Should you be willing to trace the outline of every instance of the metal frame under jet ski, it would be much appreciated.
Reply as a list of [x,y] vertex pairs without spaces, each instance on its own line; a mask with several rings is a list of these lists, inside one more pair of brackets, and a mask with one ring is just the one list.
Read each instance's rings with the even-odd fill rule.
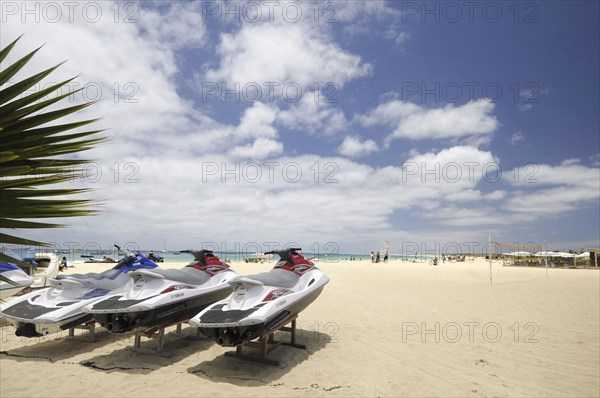
[[174,323],[186,321],[203,309],[217,301],[227,297],[233,289],[227,282],[238,275],[227,263],[223,262],[209,250],[193,251],[189,250],[182,252],[192,253],[195,260],[182,269],[164,269],[140,270],[129,274],[133,280],[133,287],[126,293],[114,295],[84,307],[84,311],[92,315],[95,320],[112,333],[122,333],[137,329],[158,327]]
[[271,271],[258,274],[238,277],[228,282],[235,290],[228,298],[214,304],[198,314],[189,321],[190,325],[199,328],[200,332],[212,339],[222,346],[239,346],[266,334],[287,323],[319,296],[329,279],[315,264],[298,253],[301,248],[290,248],[285,250],[268,252],[264,254],[278,254],[280,259]]
[[134,254],[115,245],[125,256],[112,269],[99,273],[60,275],[54,279],[49,280],[51,286],[45,289],[32,292],[9,301],[0,306],[0,316],[4,317],[16,328],[15,335],[26,337],[37,337],[47,334],[69,329],[91,320],[92,316],[82,311],[84,306],[99,300],[110,294],[129,290],[134,285],[127,273],[136,270],[157,268],[156,264],[141,254]]

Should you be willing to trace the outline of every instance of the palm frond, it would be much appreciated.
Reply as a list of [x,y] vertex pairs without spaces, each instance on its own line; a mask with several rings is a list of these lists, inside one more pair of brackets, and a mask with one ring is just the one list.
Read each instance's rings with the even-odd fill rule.
[[[91,159],[69,159],[64,156],[88,150],[105,141],[105,137],[97,136],[104,130],[70,131],[94,123],[99,119],[90,119],[66,123],[59,122],[65,117],[77,113],[95,103],[89,102],[48,110],[52,106],[58,106],[68,97],[79,91],[77,90],[47,98],[70,83],[75,77],[70,78],[33,93],[25,92],[53,73],[62,63],[22,79],[13,84],[9,83],[39,51],[39,47],[8,66],[0,65],[0,194],[2,201],[0,208],[0,228],[11,231],[0,233],[0,244],[10,244],[44,246],[48,244],[12,234],[13,230],[20,230],[64,227],[60,224],[32,220],[43,218],[57,218],[87,216],[97,213],[98,202],[86,199],[60,198],[90,192],[86,189],[74,188],[49,188],[44,186],[64,183],[83,176],[82,172]],[[21,37],[0,50],[0,62],[4,61]],[[0,260],[14,263],[29,268],[29,264],[0,252]],[[7,279],[0,275],[0,280]]]

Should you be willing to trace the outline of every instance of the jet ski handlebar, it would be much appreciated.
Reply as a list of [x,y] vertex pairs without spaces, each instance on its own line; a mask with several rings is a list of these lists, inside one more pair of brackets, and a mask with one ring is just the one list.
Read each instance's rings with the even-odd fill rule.
[[288,249],[280,250],[275,250],[263,253],[266,254],[276,254],[280,256],[281,260],[289,260],[293,254],[298,254],[295,252],[302,250],[301,248],[286,248]]
[[130,251],[126,249],[122,249],[119,245],[115,244],[114,247],[117,249],[118,253],[124,256],[118,263],[116,267],[122,266],[129,263],[130,262],[135,259],[135,254]]
[[213,251],[204,249],[202,250],[197,250],[189,249],[187,250],[183,250],[179,252],[182,253],[191,253],[194,257],[195,262],[196,261],[200,261],[203,265],[204,263],[204,259],[207,254],[213,254]]

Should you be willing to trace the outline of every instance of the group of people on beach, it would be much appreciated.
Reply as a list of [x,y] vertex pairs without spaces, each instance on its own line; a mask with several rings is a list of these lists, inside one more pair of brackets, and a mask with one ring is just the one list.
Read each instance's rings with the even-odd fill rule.
[[[371,259],[372,263],[379,263],[381,258],[381,255],[379,251],[375,252],[371,251]],[[388,251],[385,251],[383,258],[383,262],[386,263],[388,262]]]

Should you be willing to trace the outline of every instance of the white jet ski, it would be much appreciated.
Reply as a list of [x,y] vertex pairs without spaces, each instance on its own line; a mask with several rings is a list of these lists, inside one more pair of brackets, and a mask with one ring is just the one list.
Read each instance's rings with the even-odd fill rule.
[[113,268],[100,273],[61,275],[49,280],[50,288],[34,291],[9,301],[0,305],[0,315],[8,320],[15,328],[15,335],[26,337],[36,337],[68,329],[91,320],[92,316],[82,311],[83,307],[113,293],[127,291],[134,285],[127,273],[135,270],[157,268],[156,264],[139,253],[135,255],[126,251],[122,251],[126,256]]
[[290,248],[285,250],[268,252],[264,254],[278,254],[280,259],[271,271],[247,276],[240,276],[228,282],[235,290],[227,299],[220,301],[205,309],[190,320],[189,325],[199,328],[202,333],[222,346],[238,346],[268,333],[281,325],[286,323],[304,309],[318,297],[329,280],[325,273],[315,266],[315,264],[298,253],[299,248]]
[[208,249],[198,251],[183,251],[194,254],[194,261],[181,269],[163,269],[141,270],[130,273],[134,286],[128,291],[95,302],[85,307],[84,311],[92,315],[95,320],[112,333],[121,333],[138,329],[149,329],[189,320],[193,316],[209,305],[228,296],[233,289],[227,282],[238,275],[227,263],[223,262]]

